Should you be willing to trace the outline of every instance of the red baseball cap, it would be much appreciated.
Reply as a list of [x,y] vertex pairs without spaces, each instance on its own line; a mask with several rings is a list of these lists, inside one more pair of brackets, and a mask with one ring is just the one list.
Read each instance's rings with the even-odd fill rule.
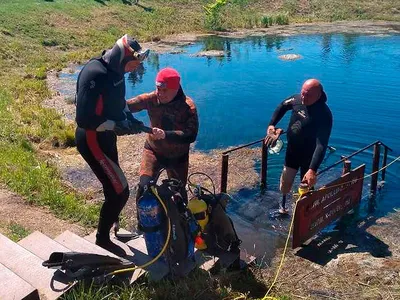
[[175,69],[167,67],[159,71],[156,77],[156,86],[159,87],[166,88],[174,90],[178,90],[180,86],[180,75]]

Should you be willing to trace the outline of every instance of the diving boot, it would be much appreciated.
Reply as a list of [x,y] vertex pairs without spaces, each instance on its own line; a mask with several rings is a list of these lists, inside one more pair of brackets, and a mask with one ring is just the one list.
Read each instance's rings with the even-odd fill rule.
[[109,237],[107,237],[99,236],[97,233],[96,237],[96,241],[95,244],[108,251],[120,257],[124,257],[127,255],[125,251],[119,246],[111,241]]

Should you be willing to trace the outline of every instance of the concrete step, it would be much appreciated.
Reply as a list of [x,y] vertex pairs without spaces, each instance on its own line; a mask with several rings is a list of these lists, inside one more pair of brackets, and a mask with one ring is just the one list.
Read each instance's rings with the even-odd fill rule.
[[[18,244],[24,248],[28,250],[44,261],[49,259],[50,255],[54,252],[70,252],[71,250],[67,248],[55,241],[49,237],[38,231],[35,231],[28,236],[19,241]],[[76,282],[74,280],[64,292],[71,288],[75,285]]]
[[[224,254],[219,257],[214,257],[203,251],[198,251],[196,248],[195,251],[196,265],[200,268],[207,271],[211,270],[213,267],[218,266],[218,268],[227,268],[236,260],[237,256],[233,254],[229,253]],[[129,255],[133,255],[135,252],[137,256],[138,254],[137,260],[143,263],[153,259],[147,255],[147,250],[144,238],[142,234],[139,238],[132,239],[125,244],[114,237],[113,242],[121,246]],[[165,264],[159,263],[161,267],[156,267],[152,269],[152,267],[147,268],[149,272],[156,272],[157,275],[149,275],[158,280],[167,275],[168,269]],[[240,257],[244,262],[249,263],[253,261],[256,257],[245,255],[245,252],[241,252]],[[127,234],[131,232],[121,229],[120,228],[120,233]],[[95,233],[92,232],[90,240],[94,242]],[[146,255],[148,260],[145,260],[143,255]],[[127,258],[135,262],[135,259]],[[165,274],[163,273],[165,268]]]
[[[116,237],[111,237],[112,241],[123,249],[127,254],[126,258],[125,256],[124,258],[130,261],[135,261],[132,259],[134,254],[129,246],[115,238]],[[141,269],[137,269],[131,273],[130,278],[130,283],[132,283],[145,273],[145,270]],[[96,230],[89,235],[85,237],[86,240],[94,244],[96,239]],[[129,233],[128,231],[119,229],[121,230],[118,231],[124,233]]]
[[3,235],[0,234],[0,263],[16,274],[34,287],[38,289],[40,297],[44,299],[56,299],[69,288],[69,281],[65,274],[57,270],[56,271],[43,267],[42,264],[43,260],[21,246],[13,242]]
[[43,260],[48,260],[50,256],[53,252],[70,252],[71,250],[60,244],[49,237],[45,235],[38,231],[36,231],[31,234],[18,242],[19,245],[28,250]]
[[[210,271],[212,269],[227,269],[237,260],[238,256],[237,254],[227,253],[221,255],[217,257],[210,255],[204,251],[200,251],[195,249],[196,266],[206,271]],[[134,255],[132,259],[135,263],[135,264],[140,265],[145,263],[152,259],[148,254],[144,238],[141,235],[139,238],[133,239],[126,243],[131,249]],[[167,265],[161,262],[157,262],[145,269],[149,271],[152,280],[160,280],[168,274],[169,270]],[[248,264],[254,261],[255,257],[248,255],[244,251],[240,251],[240,257],[241,261]],[[187,273],[193,270],[189,269],[188,268]]]
[[36,288],[34,287],[7,268],[2,264],[0,264],[0,299],[5,300],[23,299],[28,300],[35,300],[39,299],[39,294]]

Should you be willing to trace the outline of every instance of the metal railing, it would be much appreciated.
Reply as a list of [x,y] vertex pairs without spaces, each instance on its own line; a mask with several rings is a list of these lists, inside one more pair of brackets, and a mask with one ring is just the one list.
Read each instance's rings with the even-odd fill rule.
[[[376,193],[378,178],[379,165],[380,161],[381,146],[384,146],[384,152],[382,166],[383,169],[387,164],[388,151],[392,151],[393,150],[382,142],[378,140],[346,156],[342,156],[340,160],[318,172],[317,173],[318,176],[343,162],[343,175],[351,170],[351,163],[350,158],[373,147],[372,172],[370,189],[371,193]],[[240,149],[246,148],[261,142],[262,143],[261,150],[261,162],[260,183],[261,189],[267,189],[268,152],[267,146],[263,143],[264,139],[260,139],[228,150],[222,153],[222,164],[221,173],[220,192],[225,192],[227,191],[229,154]],[[381,179],[385,181],[386,169],[381,170]]]
[[[376,193],[378,179],[379,173],[378,175],[380,160],[381,146],[385,147],[384,148],[384,153],[383,157],[382,168],[386,167],[387,163],[387,159],[388,151],[392,151],[392,149],[379,140],[378,140],[356,151],[351,154],[346,156],[342,156],[341,160],[340,160],[318,172],[317,175],[321,174],[336,166],[342,162],[344,170],[351,170],[351,161],[348,159],[373,147],[372,172],[370,188],[370,193]],[[386,169],[381,170],[381,179],[385,181]]]
[[261,188],[266,188],[267,180],[267,169],[268,153],[267,148],[264,143],[263,144],[264,139],[259,139],[261,140],[253,141],[253,142],[236,147],[223,152],[222,155],[221,181],[220,186],[220,192],[227,192],[228,172],[229,154],[240,149],[246,148],[261,142],[262,143],[261,152],[262,150],[261,157],[262,155],[261,176]]

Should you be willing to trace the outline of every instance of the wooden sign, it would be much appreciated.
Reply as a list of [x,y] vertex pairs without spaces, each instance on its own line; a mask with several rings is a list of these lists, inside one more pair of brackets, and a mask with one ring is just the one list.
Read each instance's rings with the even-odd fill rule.
[[363,180],[365,168],[365,163],[357,168],[349,172],[316,191],[312,191],[306,194],[298,201],[294,217],[293,241],[292,246],[293,249],[299,246],[332,222],[346,213],[359,204],[362,194]]

